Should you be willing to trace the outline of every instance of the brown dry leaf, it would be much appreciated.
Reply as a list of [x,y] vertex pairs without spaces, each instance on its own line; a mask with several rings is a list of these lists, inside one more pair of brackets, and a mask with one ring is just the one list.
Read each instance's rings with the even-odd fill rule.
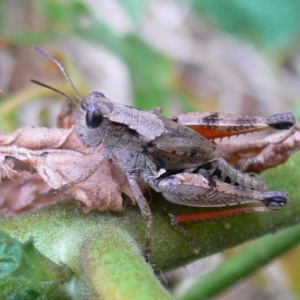
[[251,141],[233,141],[223,142],[218,145],[219,150],[221,154],[228,162],[237,167],[242,171],[259,173],[265,170],[276,166],[284,162],[296,151],[300,149],[300,129],[295,126],[292,129],[272,134],[262,139]]
[[85,180],[66,189],[51,199],[51,189],[57,189],[63,185],[80,178],[82,174],[98,162],[101,147],[94,149],[84,147],[78,139],[72,128],[68,129],[52,128],[23,127],[10,134],[0,134],[0,175],[3,182],[0,186],[0,213],[7,216],[22,212],[29,209],[39,207],[70,196],[74,197],[86,211],[96,208],[100,210],[121,210],[123,206],[122,193],[133,199],[131,190],[123,173],[117,164],[112,160],[103,160],[98,170]]
[[50,193],[51,189],[47,183],[43,181],[41,177],[37,174],[31,174],[28,172],[23,172],[21,171],[18,178],[14,180],[2,182],[0,189],[1,190],[0,197],[0,214],[6,216],[14,214],[21,213],[27,210],[44,206],[56,201],[62,196],[58,195],[54,197],[50,197],[51,195]]

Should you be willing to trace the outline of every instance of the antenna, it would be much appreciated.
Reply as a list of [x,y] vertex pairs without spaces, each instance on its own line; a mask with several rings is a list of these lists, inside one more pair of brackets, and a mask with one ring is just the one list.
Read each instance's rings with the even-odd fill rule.
[[[63,74],[64,76],[71,86],[74,93],[79,101],[81,101],[81,98],[73,83],[65,70],[59,61],[58,61],[49,55],[40,48],[38,47],[34,47],[38,52],[48,59],[55,63],[59,68]],[[47,85],[34,80],[30,80],[33,82],[40,85],[50,89],[59,93],[65,96],[69,99],[71,99],[70,97],[59,91]]]
[[72,98],[63,92],[53,87],[38,81],[33,79],[30,80],[30,81],[36,84],[44,87],[54,91],[64,96],[68,99],[73,102],[75,102],[76,105],[77,103]]

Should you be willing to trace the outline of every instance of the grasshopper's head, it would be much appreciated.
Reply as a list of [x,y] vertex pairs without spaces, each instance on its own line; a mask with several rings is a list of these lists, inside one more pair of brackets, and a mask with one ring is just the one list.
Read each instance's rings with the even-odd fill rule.
[[75,122],[75,130],[77,135],[83,144],[88,147],[96,147],[101,143],[110,123],[110,117],[113,105],[111,101],[105,97],[105,95],[99,92],[93,92],[81,101],[78,107]]
[[[78,106],[77,112],[75,120],[75,130],[77,135],[83,144],[87,147],[95,147],[99,145],[102,141],[109,126],[110,121],[109,121],[113,105],[111,101],[105,97],[102,93],[98,92],[94,92],[89,95],[81,101],[79,94],[70,78],[59,61],[58,61],[46,53],[41,49],[37,47],[34,48],[44,56],[56,64],[62,72],[67,80],[71,86],[77,98],[80,102]],[[35,83],[50,89],[59,93],[63,95],[69,99],[77,104],[73,99],[64,93],[52,87],[35,80],[30,80]]]

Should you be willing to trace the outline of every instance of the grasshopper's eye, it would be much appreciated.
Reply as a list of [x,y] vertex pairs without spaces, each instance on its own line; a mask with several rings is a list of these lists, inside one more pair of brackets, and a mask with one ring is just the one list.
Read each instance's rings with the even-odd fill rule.
[[100,126],[103,120],[103,116],[99,114],[96,114],[94,109],[90,109],[92,110],[87,110],[86,115],[86,123],[89,128],[96,128]]

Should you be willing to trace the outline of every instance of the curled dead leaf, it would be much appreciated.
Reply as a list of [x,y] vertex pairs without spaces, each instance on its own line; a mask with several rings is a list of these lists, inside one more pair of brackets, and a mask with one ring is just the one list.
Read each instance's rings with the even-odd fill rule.
[[218,148],[221,154],[228,162],[245,172],[252,172],[259,173],[267,169],[274,167],[287,161],[288,158],[295,152],[300,149],[300,129],[296,126],[295,126],[289,130],[278,132],[261,139],[250,141],[233,141],[223,142],[218,145]]
[[23,127],[10,134],[0,134],[0,175],[3,182],[0,186],[0,214],[5,215],[10,215],[22,212],[26,210],[42,206],[72,196],[77,200],[86,212],[92,209],[107,210],[121,210],[123,207],[122,192],[133,199],[131,191],[123,172],[112,160],[103,160],[99,169],[87,179],[66,189],[54,197],[50,197],[52,189],[56,189],[79,178],[83,172],[97,163],[101,147],[94,149],[84,147],[78,139],[72,128],[68,129],[52,128]]

